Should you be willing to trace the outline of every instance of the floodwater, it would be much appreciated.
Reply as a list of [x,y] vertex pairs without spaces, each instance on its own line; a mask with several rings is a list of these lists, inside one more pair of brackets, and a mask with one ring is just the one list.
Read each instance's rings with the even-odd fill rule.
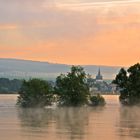
[[113,95],[104,96],[107,103],[105,107],[92,107],[70,108],[65,107],[61,108],[56,108],[34,109],[23,109],[16,107],[16,103],[17,95],[0,95],[0,140],[136,140],[140,139],[140,107],[124,107],[119,104],[118,97],[117,95]]

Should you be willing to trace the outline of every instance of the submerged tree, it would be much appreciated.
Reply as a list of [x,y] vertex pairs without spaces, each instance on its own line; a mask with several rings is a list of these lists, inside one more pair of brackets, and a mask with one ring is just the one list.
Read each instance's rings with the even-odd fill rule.
[[131,105],[140,103],[140,64],[138,63],[132,66],[126,71],[126,70],[122,68],[118,74],[113,82],[113,83],[117,85],[120,90],[120,101],[125,104],[131,104]]
[[23,83],[20,89],[19,94],[18,100],[17,103],[19,105],[22,107],[42,107],[48,105],[50,105],[52,101],[52,86],[46,81],[41,80],[37,79],[32,79],[28,81],[23,81]]
[[90,97],[91,105],[94,106],[103,106],[107,103],[105,103],[105,99],[103,98],[104,97],[99,94],[98,94]]
[[82,67],[78,66],[72,66],[71,68],[71,72],[70,72],[67,74],[66,75],[62,74],[59,76],[58,76],[56,80],[55,93],[58,94],[60,100],[60,104],[70,106],[79,106],[87,103],[88,99],[89,92],[89,88],[86,81],[87,76],[85,72]]

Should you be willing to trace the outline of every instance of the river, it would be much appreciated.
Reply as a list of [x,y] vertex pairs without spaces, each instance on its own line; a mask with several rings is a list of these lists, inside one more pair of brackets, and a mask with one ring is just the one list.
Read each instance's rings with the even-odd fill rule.
[[15,105],[16,103],[17,95],[0,95],[0,140],[136,140],[140,139],[140,107],[125,107],[120,105],[118,99],[118,95],[108,95],[104,96],[107,103],[105,107],[83,107],[79,108],[79,107],[75,108],[69,107],[58,108],[32,109],[23,109],[19,108]]

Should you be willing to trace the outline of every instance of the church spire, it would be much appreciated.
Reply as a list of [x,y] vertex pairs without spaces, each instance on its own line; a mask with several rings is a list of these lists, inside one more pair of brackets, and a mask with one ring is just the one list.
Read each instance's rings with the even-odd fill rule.
[[100,68],[99,66],[98,75],[99,76],[101,76]]
[[96,77],[96,80],[103,80],[103,78],[101,74],[100,67],[99,68],[98,73]]

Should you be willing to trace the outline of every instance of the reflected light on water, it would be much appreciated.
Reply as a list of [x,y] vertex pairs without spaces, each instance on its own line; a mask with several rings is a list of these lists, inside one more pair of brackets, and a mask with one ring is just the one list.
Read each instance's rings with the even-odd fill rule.
[[69,108],[65,107],[42,109],[37,108],[33,109],[22,109],[15,106],[17,95],[0,95],[0,135],[2,140],[47,140],[45,139],[54,140],[94,140],[92,139],[99,140],[129,140],[129,139],[133,140],[140,139],[140,120],[139,122],[140,114],[140,107],[124,107],[120,105],[118,100],[118,96],[114,95],[115,96],[104,96],[107,103],[105,107],[78,107],[74,108],[70,107]]

